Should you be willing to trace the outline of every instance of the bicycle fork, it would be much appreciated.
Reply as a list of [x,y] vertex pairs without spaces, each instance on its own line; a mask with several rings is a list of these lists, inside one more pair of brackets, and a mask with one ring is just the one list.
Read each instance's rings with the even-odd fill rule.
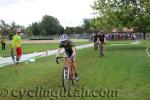
[[65,66],[64,71],[64,79],[69,79],[69,71],[68,66]]

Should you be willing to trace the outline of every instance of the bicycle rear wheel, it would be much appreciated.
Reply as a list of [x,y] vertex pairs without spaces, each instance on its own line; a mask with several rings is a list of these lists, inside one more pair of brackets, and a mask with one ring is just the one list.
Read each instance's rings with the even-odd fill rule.
[[72,85],[74,85],[73,79],[70,79],[69,71],[70,71],[68,66],[64,66],[62,73],[62,82],[64,90],[67,91],[71,88]]

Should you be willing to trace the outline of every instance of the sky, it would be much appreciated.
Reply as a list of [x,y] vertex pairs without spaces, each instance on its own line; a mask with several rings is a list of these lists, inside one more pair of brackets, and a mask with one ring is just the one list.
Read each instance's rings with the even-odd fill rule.
[[58,19],[59,20],[61,25],[65,27],[67,26],[76,27],[74,26],[79,26],[83,24],[83,19],[86,18],[92,18],[94,17],[92,8],[89,6],[92,5],[94,0],[0,0],[0,19],[6,20],[4,21],[9,24],[13,22],[13,21],[17,24],[22,25],[26,27],[34,22],[39,22],[41,21],[43,16],[45,15],[49,15],[54,17]]

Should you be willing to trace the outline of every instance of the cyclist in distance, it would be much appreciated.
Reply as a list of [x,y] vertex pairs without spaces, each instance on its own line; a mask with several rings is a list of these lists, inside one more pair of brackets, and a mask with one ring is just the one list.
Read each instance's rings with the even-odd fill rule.
[[105,41],[105,36],[103,32],[99,32],[98,39],[99,46],[100,52],[100,56],[104,56],[104,50],[105,43],[104,39]]
[[94,47],[96,51],[98,47],[97,38],[98,40],[98,34],[96,32],[93,37]]

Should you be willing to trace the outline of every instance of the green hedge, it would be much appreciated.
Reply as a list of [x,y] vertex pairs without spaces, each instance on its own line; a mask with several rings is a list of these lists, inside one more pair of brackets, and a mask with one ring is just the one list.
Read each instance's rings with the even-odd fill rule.
[[49,38],[51,37],[45,38],[47,37],[41,38],[42,37],[38,38],[30,38],[30,40],[54,40],[54,38]]

